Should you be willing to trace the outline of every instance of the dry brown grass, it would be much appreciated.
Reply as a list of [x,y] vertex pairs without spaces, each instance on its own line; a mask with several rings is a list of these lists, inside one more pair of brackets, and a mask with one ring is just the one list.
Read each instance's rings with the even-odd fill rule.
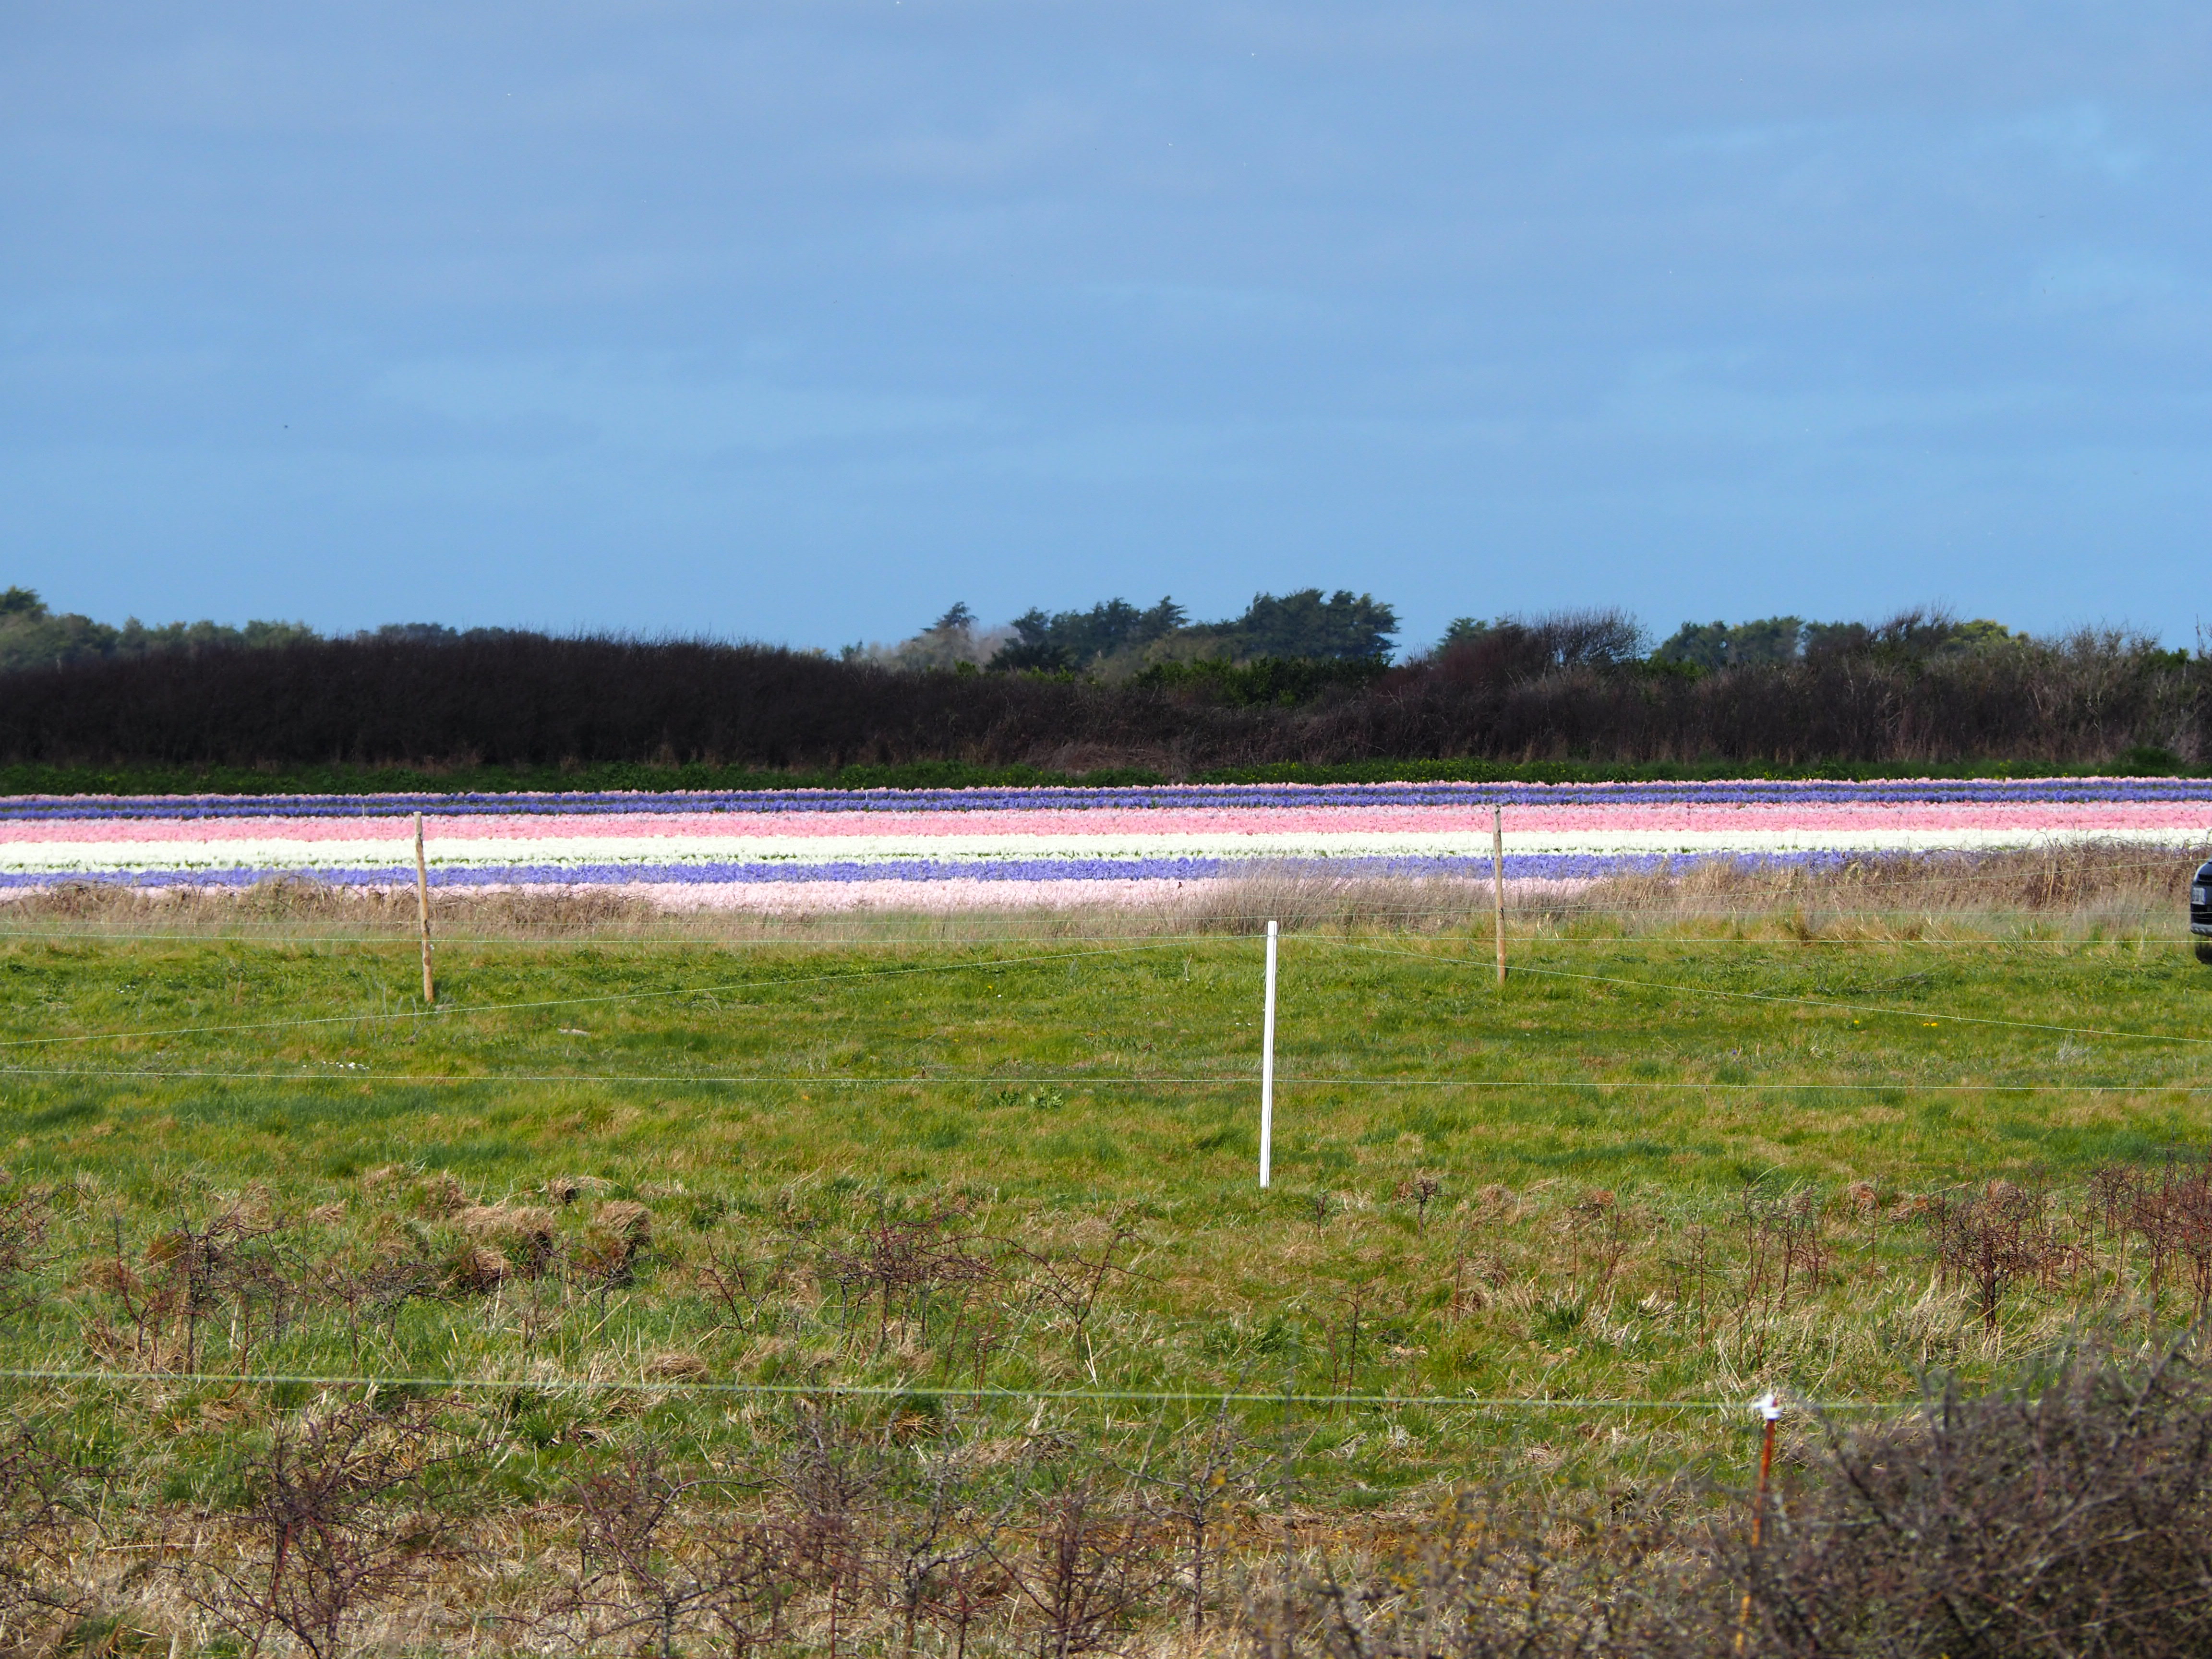
[[2164,848],[2117,842],[2083,842],[2062,846],[1984,852],[1875,854],[1825,867],[1764,867],[1722,860],[1686,861],[1680,868],[1595,881],[1562,903],[1531,895],[1520,906],[1557,916],[1618,915],[1625,918],[1763,917],[1801,912],[1809,918],[1988,915],[2105,924],[2172,919],[2184,908],[2190,874],[2212,851],[2208,844]]
[[[1787,867],[1722,860],[1692,860],[1659,872],[1582,882],[1510,882],[1505,898],[1514,933],[1679,931],[1730,923],[1788,933],[1919,937],[1948,929],[2109,933],[2169,930],[2182,907],[2189,875],[2212,845],[2162,848],[2094,842],[1995,852],[1875,854],[1825,867]],[[436,937],[447,944],[888,945],[1257,933],[1273,918],[1287,932],[1449,932],[1488,927],[1492,900],[1489,882],[1455,878],[1337,876],[1308,864],[1257,865],[1240,878],[1200,881],[1151,903],[959,911],[873,910],[828,912],[670,911],[623,889],[442,890],[434,896]],[[0,906],[0,935],[279,939],[292,942],[409,939],[416,928],[413,893],[340,887],[289,878],[234,890],[66,884]]]

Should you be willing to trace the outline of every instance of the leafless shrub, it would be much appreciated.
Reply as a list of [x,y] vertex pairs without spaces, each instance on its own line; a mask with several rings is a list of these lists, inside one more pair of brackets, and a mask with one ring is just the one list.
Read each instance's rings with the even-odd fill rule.
[[782,1310],[775,1293],[781,1288],[781,1263],[761,1263],[750,1260],[742,1244],[708,1245],[703,1258],[692,1270],[692,1278],[720,1317],[740,1331],[751,1332],[773,1325]]
[[2063,1258],[2063,1247],[2047,1220],[2045,1193],[2000,1181],[1990,1182],[1978,1198],[1942,1194],[1929,1211],[1940,1271],[1970,1289],[1986,1329],[1996,1329],[2004,1297],[2019,1284],[2046,1277]]
[[1487,1306],[1486,1286],[1494,1287],[1506,1283],[1510,1274],[1498,1249],[1483,1247],[1480,1227],[1494,1218],[1509,1224],[1511,1213],[1489,1195],[1504,1191],[1496,1188],[1486,1189],[1482,1206],[1462,1224],[1453,1249],[1452,1287],[1448,1317],[1455,1326],[1467,1313]]
[[1355,1387],[1364,1337],[1368,1335],[1380,1291],[1372,1279],[1360,1279],[1345,1287],[1338,1304],[1337,1316],[1331,1318],[1324,1328],[1327,1389],[1329,1393],[1348,1392]]
[[1702,1343],[1709,1329],[1708,1282],[1713,1270],[1711,1231],[1702,1224],[1692,1224],[1680,1230],[1680,1247],[1660,1258],[1672,1281],[1673,1300],[1678,1308],[1695,1307],[1698,1340]]
[[[1809,1189],[1775,1197],[1755,1185],[1746,1188],[1741,1199],[1741,1226],[1743,1230],[1743,1300],[1735,1313],[1739,1325],[1755,1325],[1756,1346],[1751,1364],[1763,1364],[1767,1343],[1766,1316],[1790,1312],[1790,1294],[1816,1295],[1827,1267],[1827,1243],[1820,1235],[1820,1208]],[[1705,1240],[1698,1239],[1698,1322],[1704,1326]]]
[[2087,1183],[2086,1194],[2091,1216],[2100,1225],[2107,1244],[2117,1244],[2124,1237],[2124,1229],[2132,1204],[2140,1172],[2132,1165],[2106,1165],[2094,1171]]
[[1875,1261],[1881,1217],[1881,1200],[1879,1190],[1872,1182],[1862,1180],[1851,1182],[1845,1188],[1842,1196],[1866,1224],[1866,1256],[1869,1268]]
[[2041,1659],[2179,1659],[2212,1648],[2212,1392],[2194,1342],[2142,1360],[2081,1349],[2047,1370],[1978,1397],[1942,1389],[1917,1412],[1806,1446],[1780,1484],[1756,1548],[1741,1507],[1710,1508],[1688,1488],[1577,1510],[1504,1492],[1470,1493],[1415,1552],[1354,1571],[1331,1561],[1255,1580],[1243,1612],[1248,1639],[1263,1656],[1318,1651],[1337,1659],[1669,1659],[1736,1652],[1808,1659],[1841,1656],[2035,1656]]
[[2212,1401],[2197,1349],[2172,1349],[2144,1364],[2093,1352],[2073,1354],[2054,1373],[1976,1398],[1947,1389],[1911,1419],[1838,1438],[1814,1474],[1784,1505],[1776,1547],[1761,1564],[1731,1563],[1736,1573],[1750,1570],[1764,1651],[1804,1656],[1839,1653],[2067,1656],[2072,1659],[2178,1659],[2212,1646]]
[[1040,1300],[1066,1322],[1083,1347],[1087,1364],[1095,1361],[1090,1345],[1089,1325],[1108,1283],[1115,1274],[1130,1275],[1133,1270],[1115,1260],[1139,1237],[1136,1228],[1125,1223],[1115,1224],[1094,1261],[1078,1251],[1061,1255],[1017,1247],[1034,1267],[1030,1284]]
[[45,1262],[49,1210],[45,1192],[21,1186],[5,1170],[0,1170],[0,1319],[29,1312],[38,1304],[37,1272]]
[[1585,1249],[1595,1257],[1596,1287],[1601,1292],[1613,1281],[1632,1238],[1632,1219],[1609,1189],[1589,1189],[1567,1206],[1567,1216],[1577,1242],[1578,1253]]
[[1343,1659],[1662,1659],[1726,1653],[1731,1598],[1727,1583],[1705,1573],[1660,1510],[1637,1506],[1583,1509],[1545,1504],[1521,1493],[1480,1492],[1462,1494],[1448,1522],[1432,1530],[1417,1553],[1363,1574],[1346,1574],[1329,1560],[1290,1571],[1289,1583],[1254,1583],[1244,1611],[1248,1633],[1262,1659],[1287,1659],[1302,1650]]
[[38,1619],[68,1613],[81,1606],[82,1598],[72,1581],[70,1537],[88,1507],[88,1472],[33,1425],[18,1423],[0,1435],[0,1636],[25,1633]]
[[842,1634],[862,1596],[866,1565],[870,1504],[886,1479],[881,1444],[861,1438],[827,1408],[811,1404],[802,1405],[796,1444],[782,1461],[778,1478],[790,1509],[785,1528],[787,1559],[799,1581],[825,1600],[827,1652],[835,1659]]
[[2212,1171],[2201,1164],[2185,1169],[2170,1161],[2155,1174],[2136,1170],[2127,1191],[2127,1224],[2142,1240],[2151,1257],[2150,1297],[2154,1304],[2162,1291],[2167,1261],[2177,1259],[2187,1273],[2198,1319],[2203,1319],[2212,1303]]
[[709,1521],[689,1512],[699,1495],[726,1484],[714,1479],[684,1478],[665,1468],[656,1449],[632,1450],[612,1467],[576,1480],[568,1492],[580,1522],[574,1573],[548,1610],[556,1620],[572,1621],[569,1632],[579,1647],[599,1650],[605,1644],[643,1638],[660,1659],[675,1659],[680,1639],[699,1636],[739,1656],[781,1640],[781,1613],[789,1592],[780,1544],[768,1528],[718,1515]]
[[1425,1232],[1426,1211],[1441,1192],[1443,1186],[1442,1177],[1432,1171],[1420,1171],[1401,1186],[1400,1196],[1411,1198],[1415,1204],[1417,1232]]
[[997,1540],[992,1551],[1030,1614],[1028,1623],[1038,1659],[1058,1659],[1101,1650],[1132,1624],[1166,1575],[1143,1508],[1124,1495],[1109,1492],[1094,1476],[1045,1498],[1032,1527]]
[[246,1459],[242,1504],[227,1517],[239,1530],[239,1546],[201,1556],[182,1570],[185,1595],[240,1638],[258,1645],[272,1628],[283,1630],[316,1659],[333,1659],[364,1614],[429,1579],[450,1545],[454,1522],[441,1505],[436,1478],[447,1461],[436,1454],[437,1432],[425,1413],[404,1408],[388,1411],[362,1401],[279,1425],[266,1452]]
[[1187,1431],[1163,1463],[1139,1472],[1160,1492],[1159,1510],[1181,1534],[1178,1566],[1188,1601],[1193,1636],[1202,1635],[1214,1593],[1222,1534],[1231,1510],[1251,1496],[1249,1443],[1224,1401],[1213,1420]]
[[98,1275],[102,1287],[113,1297],[119,1323],[106,1320],[88,1333],[92,1346],[156,1369],[198,1370],[203,1360],[203,1333],[212,1316],[228,1306],[232,1353],[242,1370],[257,1341],[282,1334],[297,1308],[301,1276],[263,1244],[279,1227],[246,1205],[231,1205],[197,1226],[188,1219],[152,1238],[139,1261],[131,1261],[121,1218],[114,1218],[112,1254]]
[[[1829,1261],[1816,1196],[1808,1190],[1773,1197],[1753,1186],[1746,1188],[1741,1200],[1741,1218],[1744,1238],[1745,1279],[1739,1318],[1747,1323],[1762,1315],[1787,1313],[1793,1291],[1807,1297],[1818,1292]],[[1764,1330],[1759,1339],[1763,1353]]]
[[941,1301],[949,1305],[955,1330],[952,1345],[957,1346],[957,1330],[973,1288],[996,1281],[998,1271],[991,1259],[975,1249],[976,1235],[954,1231],[962,1218],[957,1211],[933,1211],[915,1217],[884,1217],[863,1229],[852,1248],[824,1251],[830,1273],[849,1310],[864,1314],[872,1303],[877,1311],[877,1346],[883,1346],[894,1317],[908,1320],[927,1338],[933,1313]]
[[29,1310],[38,1303],[34,1276],[43,1262],[49,1222],[49,1205],[43,1192],[18,1185],[8,1173],[0,1170],[0,1321]]
[[990,1547],[1007,1522],[1012,1498],[988,1506],[975,1443],[956,1436],[923,1452],[918,1492],[905,1497],[888,1494],[878,1502],[871,1547],[885,1604],[900,1626],[902,1656],[913,1655],[922,1621],[936,1626],[950,1638],[956,1655],[963,1655],[975,1622],[986,1608],[1004,1598],[1005,1583],[989,1557]]
[[307,1289],[320,1304],[341,1310],[350,1350],[358,1365],[363,1336],[373,1323],[380,1321],[388,1327],[407,1299],[434,1291],[440,1280],[431,1267],[422,1261],[386,1256],[358,1267],[343,1260],[329,1260],[316,1265],[307,1276]]

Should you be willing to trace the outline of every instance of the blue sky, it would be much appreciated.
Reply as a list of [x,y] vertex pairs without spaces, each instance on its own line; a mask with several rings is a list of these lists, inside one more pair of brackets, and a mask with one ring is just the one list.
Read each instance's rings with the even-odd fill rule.
[[2194,640],[2212,495],[2212,8],[2160,4],[1248,4],[870,0],[866,3],[17,4],[0,16],[0,574],[97,617],[299,617],[329,629],[403,619],[720,634],[824,645],[908,634],[957,599],[986,616],[1171,592],[1201,616],[1235,612],[1256,589],[1348,586],[1396,602],[1416,644],[1456,616],[1616,602],[1663,634],[1686,617],[1869,617],[1927,600],[2041,630],[2103,620]]

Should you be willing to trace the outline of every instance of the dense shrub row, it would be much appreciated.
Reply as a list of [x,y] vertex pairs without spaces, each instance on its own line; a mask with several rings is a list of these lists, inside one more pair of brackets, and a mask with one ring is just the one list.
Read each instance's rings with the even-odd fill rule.
[[2211,756],[2212,661],[2104,632],[1933,653],[1870,647],[1711,672],[1678,661],[1574,653],[1531,630],[1491,628],[1403,666],[1257,663],[1182,669],[1113,684],[1062,674],[908,671],[767,647],[501,633],[439,639],[374,636],[82,661],[0,673],[0,763],[70,766],[579,765],[635,763],[813,769],[933,762],[1071,769],[1139,766],[1167,774],[1290,763],[1340,766],[1374,759],[1728,763],[1765,767],[1987,760],[2082,766],[2134,750],[2162,751],[2193,765]]
[[2027,1387],[1985,1396],[1937,1394],[1915,1418],[1830,1431],[1793,1448],[1755,1533],[1729,1516],[1700,1524],[1616,1493],[1608,1506],[1543,1508],[1472,1492],[1418,1554],[1355,1572],[1323,1561],[1270,1606],[1255,1597],[1259,1659],[1317,1653],[1337,1659],[1701,1659],[1729,1653],[1808,1658],[1963,1659],[1966,1656],[2142,1659],[2204,1653],[2212,1637],[2212,1408],[2197,1352],[2184,1348],[2140,1358],[2077,1353]]

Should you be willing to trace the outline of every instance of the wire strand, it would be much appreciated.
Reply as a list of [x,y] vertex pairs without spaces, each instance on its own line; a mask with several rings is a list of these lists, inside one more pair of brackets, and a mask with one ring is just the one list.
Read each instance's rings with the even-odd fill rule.
[[[516,948],[603,950],[629,946],[701,950],[948,949],[1026,945],[1109,945],[1141,941],[1155,945],[1234,943],[1257,935],[1219,931],[1200,933],[1122,933],[976,936],[966,938],[763,937],[760,938],[573,935],[538,937],[440,936],[439,950]],[[1847,946],[1981,949],[2088,949],[2174,944],[2180,941],[2168,933],[2110,934],[2091,939],[2013,937],[1895,939],[1820,935],[1767,939],[1735,935],[1507,933],[1508,944],[1589,947],[1641,945],[1703,946]],[[0,944],[13,939],[56,939],[83,943],[165,943],[380,946],[413,951],[420,945],[416,933],[247,935],[222,933],[161,933],[0,928]],[[1283,928],[1284,938],[1310,938],[1322,933],[1322,927],[1301,932],[1294,924]],[[1234,916],[1224,920],[1261,923],[1268,918]],[[1363,911],[1363,918],[1401,914],[1389,911]],[[1882,912],[1830,913],[1868,916]],[[1458,912],[1406,912],[1409,915]]]
[[[1813,1007],[1833,1011],[2110,1038],[2203,1045],[2212,1044],[2212,1037],[2175,1033],[2148,1033],[2010,1020],[1923,1010],[1903,1009],[1780,994],[1747,992],[1589,974],[1516,963],[1513,972],[1680,994],[1707,996]],[[1432,962],[1441,966],[1461,967],[1480,965],[1465,961],[1346,942],[1340,948]]]
[[[0,1380],[45,1382],[391,1388],[593,1393],[701,1394],[794,1397],[835,1396],[890,1399],[917,1397],[1080,1403],[1231,1404],[1450,1408],[1495,1410],[1753,1411],[1758,1402],[1725,1401],[1366,1394],[1312,1394],[1292,1391],[1056,1389],[930,1384],[750,1383],[709,1380],[447,1376],[444,1376],[251,1372],[141,1372],[97,1369],[0,1369]],[[1842,1401],[1802,1404],[1801,1408],[1819,1412],[1911,1410],[1911,1401]]]
[[536,1010],[757,990],[863,979],[943,973],[1089,959],[1096,957],[1132,954],[1164,945],[1131,945],[1108,951],[1091,951],[973,962],[889,968],[869,968],[848,972],[765,981],[747,981],[647,991],[623,992],[507,1003],[457,1005],[219,1025],[0,1039],[0,1048],[171,1036],[220,1035],[329,1025],[441,1018],[463,1015]]
[[[1019,1086],[1250,1088],[1257,1085],[1255,1073],[1189,1076],[1119,1076],[1094,1074],[931,1073],[874,1076],[741,1073],[488,1073],[471,1074],[426,1074],[346,1070],[328,1073],[255,1072],[233,1070],[3,1066],[0,1076],[137,1081],[243,1081],[321,1086],[372,1082],[428,1085],[506,1085],[514,1083],[813,1087]],[[2077,1095],[2212,1092],[2212,1084],[2149,1080],[2130,1084],[1929,1083],[1914,1079],[1838,1081],[1820,1079],[1738,1082],[1629,1079],[1485,1079],[1308,1075],[1302,1077],[1276,1073],[1277,1087],[1433,1088],[1492,1091],[1561,1089],[1605,1091],[1770,1092],[1796,1091],[1837,1092],[2000,1093]]]

